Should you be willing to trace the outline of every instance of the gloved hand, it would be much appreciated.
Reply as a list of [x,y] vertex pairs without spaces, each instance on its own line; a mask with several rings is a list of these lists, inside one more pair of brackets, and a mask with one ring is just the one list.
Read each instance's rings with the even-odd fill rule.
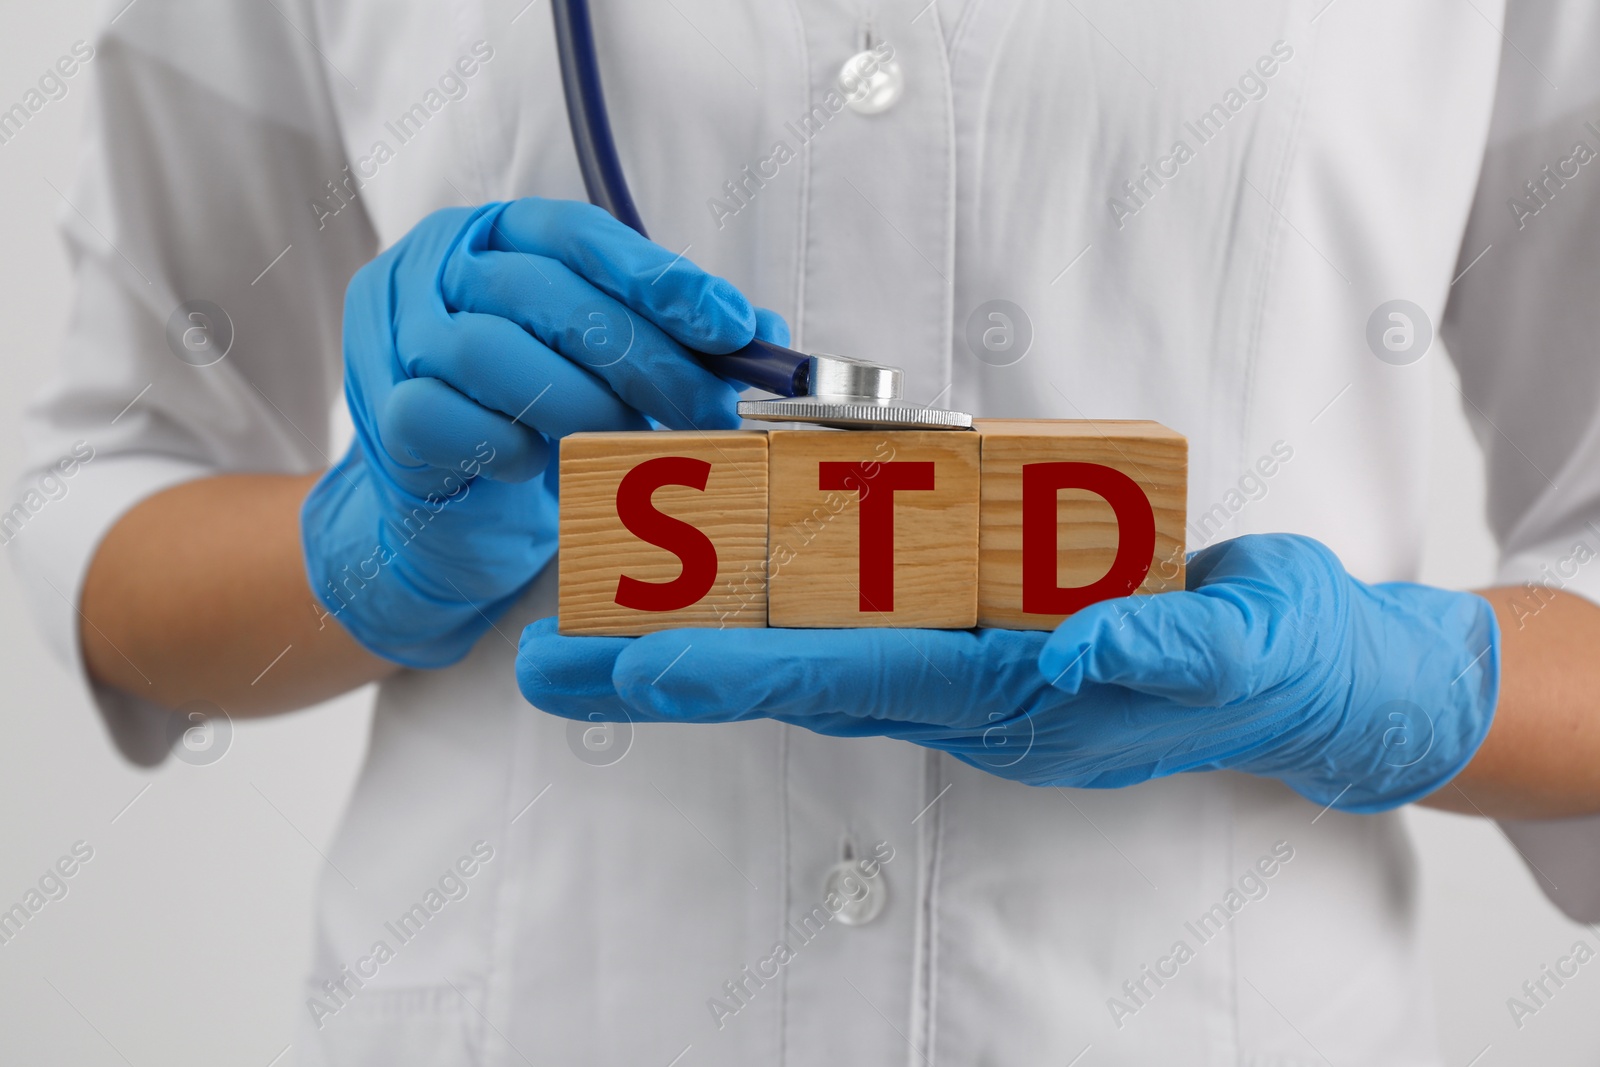
[[747,629],[666,631],[635,639],[561,637],[547,618],[524,631],[517,661],[524,697],[545,711],[576,719],[707,723],[766,717],[838,736],[884,735],[932,747],[994,774],[1032,785],[1120,787],[1179,772],[1227,768],[1279,779],[1315,803],[1358,812],[1380,811],[1423,797],[1446,783],[1469,761],[1489,730],[1499,687],[1499,631],[1489,603],[1477,596],[1406,583],[1366,585],[1350,577],[1333,554],[1315,540],[1293,535],[1255,535],[1224,542],[1191,556],[1187,591],[1102,601],[1068,618],[1055,632]]
[[597,207],[574,202],[527,199],[434,213],[354,276],[346,293],[343,338],[346,397],[356,430],[351,450],[314,486],[301,511],[302,539],[311,586],[333,616],[368,650],[409,667],[439,667],[459,659],[551,558],[555,547],[556,511],[552,441],[576,430],[646,430],[648,417],[673,429],[737,427],[735,388],[700,365],[683,346],[714,353],[734,352],[757,335],[786,344],[787,329],[773,313],[758,313],[732,285],[635,233]]

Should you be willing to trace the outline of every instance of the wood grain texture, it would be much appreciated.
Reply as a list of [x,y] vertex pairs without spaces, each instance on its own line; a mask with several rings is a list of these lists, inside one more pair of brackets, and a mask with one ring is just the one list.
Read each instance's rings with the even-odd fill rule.
[[[560,480],[558,629],[563,634],[634,636],[674,627],[757,627],[767,625],[767,501],[768,493],[767,434],[760,432],[665,432],[577,433],[563,439],[560,448]],[[617,492],[623,477],[642,462],[667,455],[703,460],[711,464],[704,491],[678,485],[663,485],[649,497],[656,510],[692,525],[710,538],[717,554],[717,576],[709,591],[696,603],[672,611],[642,611],[617,604],[619,582],[624,574],[642,582],[663,583],[677,578],[685,569],[677,554],[636,537],[618,517]]]
[[[975,433],[954,431],[775,431],[770,432],[769,622],[774,627],[902,627],[967,628],[977,623],[979,440]],[[863,610],[861,547],[861,486],[893,502],[892,610]],[[904,463],[932,463],[933,489],[887,491],[891,470],[909,474],[926,468],[892,467]],[[861,474],[845,488],[821,489],[821,463],[862,463]],[[867,576],[869,590],[882,589],[883,571],[874,569]]]
[[[1022,466],[1027,463],[1067,461],[1100,464],[1121,472],[1138,484],[1150,501],[1156,524],[1156,544],[1148,575],[1135,592],[1143,594],[1183,589],[1187,484],[1187,439],[1154,421],[974,420],[982,442],[982,497],[980,527],[979,625],[1015,629],[1054,629],[1066,615],[1028,614],[1022,610]],[[1057,581],[1062,586],[1087,586],[1107,574],[1116,553],[1120,529],[1111,506],[1101,497],[1087,490],[1065,489],[1057,494]]]

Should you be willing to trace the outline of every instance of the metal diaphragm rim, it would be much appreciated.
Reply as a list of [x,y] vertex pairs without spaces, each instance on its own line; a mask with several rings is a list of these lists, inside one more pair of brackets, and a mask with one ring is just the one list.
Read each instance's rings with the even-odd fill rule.
[[738,413],[741,417],[762,421],[807,423],[843,429],[892,430],[970,430],[973,417],[968,413],[936,408],[854,401],[820,400],[816,398],[784,398],[771,400],[739,401]]

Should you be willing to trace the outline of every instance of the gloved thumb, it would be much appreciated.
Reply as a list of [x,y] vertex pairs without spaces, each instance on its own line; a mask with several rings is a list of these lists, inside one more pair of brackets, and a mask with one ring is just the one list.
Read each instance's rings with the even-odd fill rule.
[[1192,707],[1218,707],[1258,692],[1266,672],[1270,628],[1265,604],[1236,586],[1212,585],[1201,590],[1132,596],[1099,602],[1067,618],[1050,636],[1040,654],[1038,666],[1046,681],[1059,691],[1076,695],[1089,683],[1116,685]]

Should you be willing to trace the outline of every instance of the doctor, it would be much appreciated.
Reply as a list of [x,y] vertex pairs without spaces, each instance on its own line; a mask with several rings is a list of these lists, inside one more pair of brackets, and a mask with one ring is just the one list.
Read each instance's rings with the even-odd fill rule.
[[[1600,361],[1595,361],[1600,93],[1594,6],[1268,2],[1235,9],[1003,0],[761,6],[709,0],[600,5],[598,35],[618,139],[655,246],[581,203],[546,11],[518,0],[415,4],[145,0],[119,14],[94,45],[98,100],[66,227],[80,286],[59,373],[29,425],[39,472],[88,442],[71,491],[14,532],[13,553],[46,633],[81,674],[129,759],[160,761],[175,707],[201,700],[237,716],[284,712],[381,678],[368,761],[331,857],[297,1055],[326,1064],[1323,1063],[1438,1063],[1416,930],[1414,860],[1396,807],[1412,800],[1501,820],[1569,914],[1600,919],[1599,723]],[[734,393],[684,352],[733,350],[757,336],[904,365],[913,398],[997,416],[1158,419],[1190,437],[1191,591],[1094,606],[1051,633],[684,631],[630,641],[553,634],[556,441],[577,429],[732,426]],[[1485,452],[1501,572],[1481,594],[1415,587],[1427,501],[1429,361],[1450,357]],[[842,65],[868,51],[888,78],[869,102],[837,87]],[[633,342],[621,362],[594,357],[593,316]],[[336,406],[355,426],[348,450],[329,444]]]

